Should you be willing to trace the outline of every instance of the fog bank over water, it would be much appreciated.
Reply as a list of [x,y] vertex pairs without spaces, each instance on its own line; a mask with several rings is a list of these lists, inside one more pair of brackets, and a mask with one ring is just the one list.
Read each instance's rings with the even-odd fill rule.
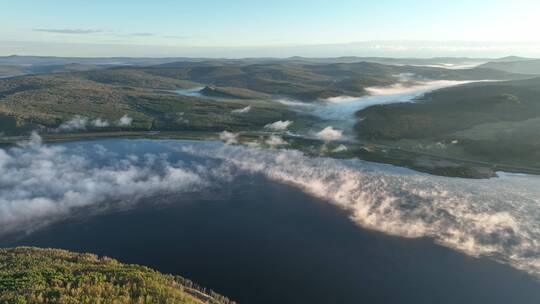
[[[244,170],[263,174],[273,180],[298,187],[306,192],[350,211],[352,219],[362,227],[404,237],[432,237],[439,243],[474,256],[486,255],[508,263],[518,268],[540,276],[540,177],[536,176],[504,174],[499,178],[484,180],[474,180],[433,176],[395,167],[354,160],[346,161],[323,158],[310,158],[296,151],[268,151],[225,146],[217,151],[212,151],[206,156],[219,158]],[[189,147],[184,147],[183,151],[190,151]]]
[[34,133],[32,140],[7,150],[0,149],[0,234],[18,231],[31,231],[68,216],[82,208],[88,208],[106,210],[110,207],[127,209],[142,199],[161,193],[178,193],[196,191],[208,185],[208,180],[204,177],[205,173],[181,163],[172,163],[160,154],[122,155],[101,145],[96,145],[83,147],[65,145],[43,145],[38,134]]
[[[436,81],[426,81],[418,82],[409,85],[400,83],[394,85],[379,87],[370,87],[365,90],[371,95],[359,97],[343,96],[329,98],[317,103],[313,103],[310,108],[311,113],[323,119],[330,121],[332,125],[343,129],[350,134],[356,121],[355,113],[361,110],[374,105],[398,103],[403,102],[414,102],[415,99],[431,91],[444,88],[478,81],[462,81],[438,80]],[[303,106],[302,110],[305,110]]]
[[387,165],[375,164],[357,160],[339,160],[309,157],[292,150],[269,150],[227,145],[215,142],[128,140],[107,140],[44,145],[36,134],[33,140],[18,147],[0,150],[0,170],[4,173],[0,177],[0,232],[29,232],[50,223],[73,216],[83,210],[88,214],[115,209],[134,208],[146,198],[187,193],[203,193],[210,187],[225,187],[241,174],[263,175],[272,181],[289,185],[350,212],[351,219],[361,227],[407,238],[430,237],[440,244],[474,256],[488,256],[540,277],[540,176],[502,174],[500,178],[485,180],[474,180],[433,176]]
[[182,89],[178,89],[174,91],[176,93],[180,95],[186,96],[197,97],[201,97],[202,95],[201,90],[205,89],[203,88],[205,87],[194,87],[196,88]]

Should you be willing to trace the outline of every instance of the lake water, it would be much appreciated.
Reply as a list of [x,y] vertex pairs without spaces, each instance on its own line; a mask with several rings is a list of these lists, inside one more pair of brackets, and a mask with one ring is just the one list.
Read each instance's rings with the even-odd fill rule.
[[391,166],[352,160],[346,161],[307,157],[298,152],[255,149],[225,145],[215,142],[129,140],[102,140],[43,145],[36,136],[33,141],[22,146],[0,151],[0,242],[0,246],[31,245],[92,252],[113,257],[125,262],[147,265],[163,272],[181,274],[243,303],[540,303],[540,286],[537,281],[539,260],[539,218],[540,179],[535,176],[502,174],[499,179],[481,180],[437,177]]

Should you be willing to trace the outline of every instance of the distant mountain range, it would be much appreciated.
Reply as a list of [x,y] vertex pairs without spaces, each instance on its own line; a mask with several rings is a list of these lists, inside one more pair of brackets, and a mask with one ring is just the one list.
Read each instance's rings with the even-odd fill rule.
[[[165,57],[161,58],[131,57],[105,57],[101,58],[33,56],[21,56],[13,55],[0,57],[0,78],[10,77],[28,74],[39,74],[90,70],[107,68],[117,66],[145,66],[180,67],[242,65],[265,64],[327,64],[367,62],[391,65],[407,65],[430,66],[447,68],[460,67],[468,67],[485,63],[500,63],[524,61],[533,59],[511,56],[497,59],[483,58],[451,57],[417,58],[360,57],[354,56],[349,56],[330,58],[312,58],[297,56],[286,58],[243,58],[239,59],[213,58]],[[487,67],[510,71],[496,65],[492,67]]]
[[494,61],[486,63],[479,67],[493,69],[512,73],[529,74],[540,74],[540,59],[527,59],[524,58],[510,61]]
[[369,57],[347,56],[331,58],[312,58],[297,56],[285,58],[273,58],[269,57],[232,59],[222,58],[203,58],[181,57],[164,57],[160,58],[138,57],[64,57],[38,56],[23,56],[14,55],[10,56],[0,56],[0,65],[14,65],[33,66],[56,65],[74,64],[97,65],[135,65],[146,66],[164,64],[174,62],[182,62],[186,63],[195,62],[210,62],[213,64],[250,64],[280,62],[305,63],[337,63],[372,62],[390,64],[427,64],[431,65],[438,64],[456,64],[468,62],[511,61],[516,58],[521,57],[507,57],[498,59],[482,58],[452,57],[418,58],[399,58],[377,57]]

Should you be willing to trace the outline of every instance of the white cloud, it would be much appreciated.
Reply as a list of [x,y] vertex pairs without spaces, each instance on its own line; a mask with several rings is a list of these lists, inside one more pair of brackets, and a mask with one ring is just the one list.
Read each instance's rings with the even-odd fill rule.
[[[432,81],[416,81],[414,85],[410,85],[399,83],[387,86],[373,87],[369,87],[365,89],[369,94],[374,95],[382,96],[387,95],[394,95],[412,93],[419,93],[415,95],[421,94],[441,88],[481,81],[480,80],[472,81],[442,80],[434,80]],[[390,103],[403,101],[398,99],[399,100],[390,100],[384,103]],[[404,96],[412,101],[414,96]]]
[[334,152],[335,152],[335,153],[347,151],[349,149],[344,145],[342,144],[340,145],[331,151]]
[[287,145],[289,144],[279,136],[273,135],[272,135],[264,142],[268,145],[272,147]]
[[239,109],[233,110],[232,113],[235,114],[244,114],[250,112],[251,108],[251,106],[246,106],[246,107]]
[[98,118],[94,120],[93,119],[92,124],[93,126],[99,128],[107,127],[109,126],[109,122],[107,120],[103,120],[100,118]]
[[[116,156],[115,160],[102,165],[85,155],[94,155],[93,149],[75,154],[71,153],[63,147],[42,145],[40,136],[34,133],[31,140],[8,150],[0,149],[0,225],[0,232],[4,233],[21,230],[31,230],[69,215],[78,208],[89,208],[107,202],[111,208],[117,206],[127,206],[137,203],[142,199],[160,193],[178,193],[195,190],[206,186],[206,180],[197,169],[185,167],[180,163],[170,163],[165,159],[150,155],[143,158]],[[106,207],[99,205],[100,210]]]
[[346,103],[355,101],[359,99],[359,97],[347,96],[335,96],[337,97],[332,97],[321,100],[326,102],[339,104],[340,103]]
[[224,131],[220,133],[220,140],[224,141],[227,144],[234,144],[238,143],[238,134],[226,131]]
[[34,29],[35,32],[42,32],[60,34],[91,34],[100,33],[104,32],[102,30],[86,29]]
[[359,161],[344,161],[326,158],[312,158],[293,150],[273,150],[253,149],[237,146],[227,146],[217,150],[207,151],[197,150],[197,154],[221,159],[242,170],[264,175],[270,179],[297,187],[310,194],[348,210],[356,223],[367,228],[402,237],[429,237],[441,244],[474,256],[485,255],[540,276],[540,221],[540,212],[538,208],[540,193],[540,178],[532,176],[514,176],[510,178],[483,180],[460,179],[439,177],[417,173],[410,170]]
[[276,131],[284,131],[288,129],[288,128],[293,122],[288,120],[286,121],[280,121],[282,120],[278,121],[265,125],[264,128],[269,129]]
[[81,130],[85,130],[87,126],[88,122],[88,118],[80,115],[75,115],[73,118],[66,122],[61,124],[57,129],[59,131],[68,131]]
[[[297,151],[254,149],[241,146],[209,146],[176,142],[180,151],[207,158],[194,164],[171,162],[160,154],[136,155],[114,154],[105,147],[90,145],[75,152],[61,145],[43,145],[38,135],[34,133],[31,141],[9,149],[0,149],[0,232],[32,229],[70,215],[79,208],[113,208],[120,205],[130,205],[157,194],[182,192],[203,189],[215,179],[229,180],[236,171],[261,174],[271,180],[297,187],[305,192],[349,211],[352,220],[363,227],[402,237],[428,237],[443,245],[474,256],[485,255],[540,276],[540,185],[540,177],[503,174],[497,179],[477,180],[437,177],[400,168],[354,160],[340,160],[307,156]],[[109,162],[103,163],[91,159],[99,154]],[[221,161],[217,167],[208,158]],[[276,135],[272,141],[278,142],[281,138]]]
[[327,141],[332,141],[341,139],[343,136],[343,132],[342,130],[334,129],[332,126],[328,126],[316,134],[316,137],[322,140]]
[[120,126],[131,126],[133,119],[126,114],[125,114],[119,119],[118,124]]
[[313,104],[299,101],[287,99],[279,98],[281,99],[274,99],[274,101],[284,105],[298,107],[304,107],[309,108],[313,106]]
[[56,129],[53,131],[68,131],[85,130],[89,127],[103,128],[109,126],[109,122],[100,118],[97,118],[91,121],[86,117],[80,115],[76,115],[66,122],[63,123]]
[[22,142],[17,143],[17,146],[24,148],[37,149],[41,147],[42,143],[42,139],[40,135],[35,131],[32,131],[30,136],[29,140],[25,141],[20,141]]

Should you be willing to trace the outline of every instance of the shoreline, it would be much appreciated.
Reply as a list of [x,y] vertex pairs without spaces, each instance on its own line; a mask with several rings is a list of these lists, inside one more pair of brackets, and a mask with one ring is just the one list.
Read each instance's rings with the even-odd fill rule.
[[[351,159],[356,158],[372,162],[392,165],[411,169],[420,172],[438,176],[480,179],[498,177],[496,172],[536,175],[540,176],[540,168],[530,168],[506,164],[486,162],[481,160],[463,159],[410,150],[378,143],[359,141],[335,141],[340,144],[349,144],[351,149],[343,153],[333,153],[317,154],[317,149],[308,150],[314,146],[323,147],[326,143],[318,139],[302,137],[285,134],[279,134],[283,138],[296,141],[290,148],[299,150],[309,155],[345,159]],[[54,134],[48,133],[40,134],[43,142],[48,143],[104,139],[139,139],[162,140],[220,140],[220,132],[200,131],[113,131],[111,132],[90,132]],[[258,139],[273,135],[272,132],[245,132],[238,132],[239,144],[243,145],[254,139]],[[434,161],[446,161],[451,162],[453,166],[434,166],[430,167],[422,166],[414,162],[413,157],[427,157]],[[7,136],[0,139],[0,148],[12,146],[29,139],[31,136]],[[379,152],[384,150],[384,154]]]

